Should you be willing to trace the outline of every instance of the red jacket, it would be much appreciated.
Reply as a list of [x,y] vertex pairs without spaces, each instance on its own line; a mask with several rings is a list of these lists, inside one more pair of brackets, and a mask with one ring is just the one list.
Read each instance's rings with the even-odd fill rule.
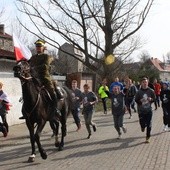
[[154,90],[156,95],[160,95],[161,89],[161,85],[159,83],[155,83],[153,84],[154,86]]

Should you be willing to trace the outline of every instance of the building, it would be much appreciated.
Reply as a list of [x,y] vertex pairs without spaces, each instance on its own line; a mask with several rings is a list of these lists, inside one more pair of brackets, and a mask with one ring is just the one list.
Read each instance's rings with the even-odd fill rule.
[[78,86],[82,91],[83,89],[83,85],[86,83],[88,83],[90,87],[90,90],[94,90],[95,88],[96,74],[92,73],[89,72],[83,64],[82,62],[84,59],[83,53],[78,49],[73,46],[73,45],[68,43],[64,43],[60,48],[58,52],[58,62],[56,63],[57,71],[59,73],[67,75],[67,86],[70,87],[71,87],[71,82],[74,78],[75,79],[78,81]]
[[170,81],[170,64],[168,63],[163,62],[161,61],[157,58],[150,58],[148,62],[148,64],[150,64],[152,68],[157,69],[155,70],[159,71],[159,76],[162,81],[166,81],[164,80],[168,81],[166,80]]
[[60,65],[58,67],[58,71],[63,74],[68,73],[82,72],[84,68],[83,69],[83,65],[81,61],[83,61],[83,55],[81,51],[75,48],[74,47],[74,46],[68,43],[64,43],[60,48],[58,52],[58,57]]
[[0,81],[4,84],[3,89],[8,95],[12,105],[11,110],[10,110],[8,115],[7,116],[7,120],[10,126],[11,125],[12,125],[24,122],[18,119],[21,115],[21,108],[22,104],[19,101],[19,100],[22,95],[21,88],[21,84],[18,78],[14,78],[13,73],[13,67],[14,67],[16,63],[15,59],[13,43],[12,36],[6,33],[5,32],[4,25],[1,24],[0,27]]
[[[135,77],[135,75],[140,76],[143,74],[147,75],[148,76],[153,76],[153,72],[149,72],[152,70],[159,74],[158,75],[160,79],[160,80],[164,81],[166,80],[170,81],[170,63],[166,63],[161,61],[157,58],[148,58],[144,63],[140,62],[130,63],[123,64],[122,71],[124,75],[129,75],[127,76]],[[156,77],[152,77],[153,79]]]
[[1,61],[0,68],[0,72],[11,72],[13,67],[14,66],[16,62],[15,61],[14,51],[13,44],[12,36],[6,33],[5,34],[4,26],[2,23],[0,26],[0,63]]

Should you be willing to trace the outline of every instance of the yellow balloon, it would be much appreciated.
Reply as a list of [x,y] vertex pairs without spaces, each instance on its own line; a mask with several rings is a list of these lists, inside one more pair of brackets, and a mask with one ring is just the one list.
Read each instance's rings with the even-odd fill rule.
[[108,65],[112,64],[115,60],[115,56],[112,54],[108,55],[105,59],[105,64]]

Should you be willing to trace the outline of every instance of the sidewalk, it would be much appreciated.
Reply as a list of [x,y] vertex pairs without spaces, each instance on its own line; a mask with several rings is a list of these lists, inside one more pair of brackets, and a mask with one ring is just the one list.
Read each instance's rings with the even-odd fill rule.
[[50,138],[52,133],[48,123],[42,133],[42,140],[44,148],[48,151],[48,156],[47,161],[42,160],[39,154],[37,154],[35,163],[30,164],[26,163],[28,157],[31,149],[29,140],[28,131],[25,124],[11,126],[9,136],[6,138],[0,137],[0,147],[1,151],[0,158],[0,169],[7,170],[18,169],[18,168],[26,170],[42,170],[46,169],[50,170],[54,169],[61,170],[73,170],[77,169],[84,170],[170,170],[170,132],[163,132],[162,113],[161,107],[158,110],[154,111],[152,132],[150,144],[146,144],[145,141],[146,132],[141,132],[138,120],[138,116],[135,112],[130,120],[128,114],[125,115],[125,124],[128,130],[127,133],[122,135],[122,139],[118,140],[117,138],[117,134],[114,128],[112,115],[109,113],[105,116],[101,111],[94,114],[94,121],[97,125],[97,132],[93,132],[91,139],[86,139],[87,135],[88,135],[83,121],[82,129],[78,132],[75,131],[76,127],[71,116],[68,119],[68,134],[65,140],[65,149],[61,152],[56,151],[53,145],[54,140]]
[[[4,144],[6,146],[15,145],[23,142],[22,139],[29,138],[29,132],[25,123],[25,122],[23,123],[14,125],[9,127],[9,132],[7,137],[3,137],[3,135],[4,134],[0,133],[0,147],[3,147]],[[52,131],[50,127],[49,122],[47,122],[42,132],[42,137],[43,135],[44,134],[46,134],[51,133],[52,135]],[[67,122],[68,126],[73,126],[73,119],[71,115],[68,118]]]

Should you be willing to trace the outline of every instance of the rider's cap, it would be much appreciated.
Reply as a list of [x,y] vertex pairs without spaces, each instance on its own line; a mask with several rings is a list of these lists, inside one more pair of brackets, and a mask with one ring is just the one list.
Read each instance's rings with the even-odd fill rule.
[[45,40],[41,39],[38,39],[34,44],[37,46],[35,47],[40,47],[45,46]]

